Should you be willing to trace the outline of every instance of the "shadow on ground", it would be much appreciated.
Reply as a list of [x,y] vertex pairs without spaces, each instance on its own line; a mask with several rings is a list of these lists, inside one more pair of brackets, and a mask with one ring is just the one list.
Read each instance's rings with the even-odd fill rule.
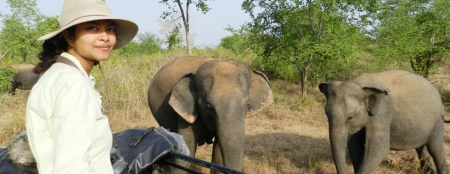
[[[329,142],[325,139],[320,139],[307,136],[302,136],[297,134],[281,133],[267,133],[265,134],[260,134],[246,137],[245,155],[252,161],[268,161],[272,167],[276,167],[276,170],[282,173],[290,173],[289,171],[285,171],[284,165],[293,165],[304,171],[314,171],[314,173],[328,173],[331,171],[321,171],[322,169],[320,165],[324,162],[333,163]],[[287,162],[291,164],[282,164]]]

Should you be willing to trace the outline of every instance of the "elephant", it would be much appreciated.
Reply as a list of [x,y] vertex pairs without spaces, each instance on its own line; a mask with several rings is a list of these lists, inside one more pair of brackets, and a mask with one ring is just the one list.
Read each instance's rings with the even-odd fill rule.
[[11,90],[8,92],[14,95],[16,90],[17,89],[26,90],[30,90],[38,80],[40,76],[39,74],[35,73],[34,72],[35,65],[29,64],[16,64],[12,65],[8,65],[7,68],[12,68],[18,70],[17,74],[15,74],[13,78],[14,80],[11,84]]
[[183,136],[190,151],[190,156],[195,157],[196,148],[206,143],[213,144],[212,162],[235,170],[242,171],[242,167],[244,152],[245,128],[245,119],[254,115],[273,103],[273,97],[268,78],[261,72],[250,70],[242,63],[236,60],[223,61],[212,58],[182,57],[162,67],[155,75],[151,82],[148,92],[148,103],[151,111],[158,124]]
[[[381,72],[369,73],[364,73],[353,79],[345,81],[334,81],[319,84],[319,88],[326,98],[325,112],[328,120],[330,144],[337,173],[347,173],[345,154],[347,147],[355,173],[372,173],[377,167],[388,155],[390,150],[404,150],[415,149],[421,159],[433,159],[437,173],[449,173],[445,160],[444,149],[444,109],[439,92],[429,81],[421,76],[411,73],[405,70],[386,70]],[[421,162],[423,168],[425,163]]]

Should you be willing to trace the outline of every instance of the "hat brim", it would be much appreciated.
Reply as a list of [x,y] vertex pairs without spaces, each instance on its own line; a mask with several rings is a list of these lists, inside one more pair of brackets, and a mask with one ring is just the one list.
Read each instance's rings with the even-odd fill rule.
[[136,35],[138,31],[138,27],[137,24],[131,21],[121,18],[114,17],[110,16],[86,16],[88,17],[79,18],[73,21],[72,22],[56,31],[47,34],[37,39],[38,41],[42,41],[50,39],[56,36],[62,32],[63,31],[69,28],[78,24],[91,21],[102,20],[110,20],[114,21],[116,29],[116,36],[117,40],[115,45],[113,49],[117,49],[122,47],[129,43]]

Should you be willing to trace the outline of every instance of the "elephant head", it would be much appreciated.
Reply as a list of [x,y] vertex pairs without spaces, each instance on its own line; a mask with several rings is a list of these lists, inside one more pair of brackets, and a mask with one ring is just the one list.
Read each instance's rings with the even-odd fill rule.
[[[273,97],[267,77],[261,72],[249,70],[246,66],[237,61],[219,61],[215,60],[204,63],[196,72],[184,75],[175,86],[169,99],[169,103],[176,112],[191,125],[201,121],[214,137],[213,162],[219,164],[238,170],[242,170],[243,151],[245,135],[245,119],[252,116],[273,103]],[[209,137],[206,141],[211,141]]]
[[[329,83],[321,83],[319,86],[320,91],[324,94],[327,100],[325,108],[325,112],[327,116],[329,125],[329,134],[332,152],[337,171],[339,173],[347,173],[347,167],[345,157],[346,147],[347,149],[348,138],[362,129],[370,129],[371,124],[369,124],[371,117],[378,116],[383,114],[385,105],[383,105],[389,90],[372,87],[363,87],[352,81],[333,81]],[[358,171],[359,164],[361,160],[357,161],[352,158],[353,165],[355,169],[355,172]]]

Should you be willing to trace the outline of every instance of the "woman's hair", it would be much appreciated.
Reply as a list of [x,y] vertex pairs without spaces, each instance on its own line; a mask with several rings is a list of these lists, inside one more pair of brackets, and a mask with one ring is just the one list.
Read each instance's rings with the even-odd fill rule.
[[[55,63],[58,57],[62,52],[66,52],[69,46],[67,42],[63,36],[62,37],[62,33],[61,33],[56,36],[52,38],[45,41],[44,42],[42,46],[42,50],[38,55],[38,59],[39,57],[40,61],[33,71],[38,74],[44,73],[47,70]],[[75,31],[75,26],[73,26],[69,28],[64,31],[67,31],[69,37],[74,37]]]

